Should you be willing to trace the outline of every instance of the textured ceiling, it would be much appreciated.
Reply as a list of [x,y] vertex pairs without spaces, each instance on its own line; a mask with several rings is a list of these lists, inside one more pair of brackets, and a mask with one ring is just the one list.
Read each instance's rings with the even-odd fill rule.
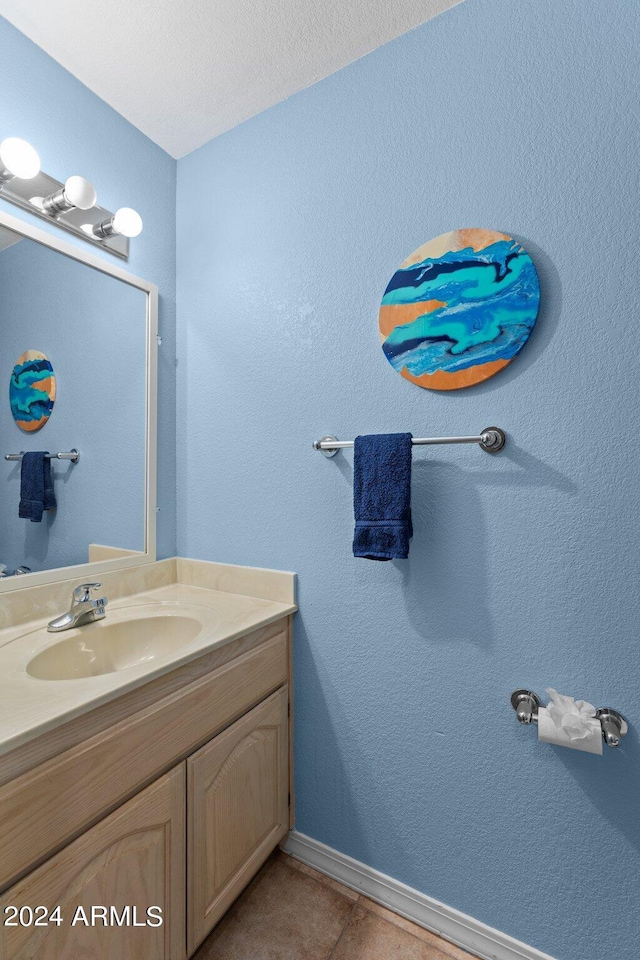
[[450,7],[461,0],[321,0],[239,0],[110,0],[100,3],[83,0],[0,0],[0,14],[14,25],[172,156],[181,157],[219,134],[328,75]]

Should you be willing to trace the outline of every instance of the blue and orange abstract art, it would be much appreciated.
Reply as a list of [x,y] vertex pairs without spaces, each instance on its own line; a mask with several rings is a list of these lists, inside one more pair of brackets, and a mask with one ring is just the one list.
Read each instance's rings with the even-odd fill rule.
[[468,228],[444,234],[424,244],[403,262],[390,281],[383,296],[379,317],[379,326],[384,354],[395,370],[413,383],[433,390],[450,390],[470,386],[489,378],[508,365],[528,340],[537,318],[540,295],[538,277],[532,260],[520,244],[505,234],[480,228]]
[[42,428],[50,416],[56,399],[56,380],[51,361],[42,353],[35,350],[28,350],[20,356],[12,372],[10,383],[10,404],[13,417],[17,425],[24,431],[34,432]]

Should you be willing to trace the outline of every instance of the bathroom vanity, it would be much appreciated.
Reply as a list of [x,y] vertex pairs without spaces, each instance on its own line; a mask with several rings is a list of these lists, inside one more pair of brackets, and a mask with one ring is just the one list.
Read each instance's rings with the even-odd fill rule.
[[[263,571],[275,578],[291,578],[289,586],[261,590],[250,584],[233,587],[264,594],[256,597],[221,589],[221,565],[172,560],[140,569],[146,580],[155,567],[168,584],[111,600],[105,620],[61,634],[47,634],[44,618],[0,630],[0,695],[3,703],[0,730],[0,820],[1,960],[59,960],[90,956],[96,960],[183,960],[193,953],[293,824],[290,752],[291,618],[294,611],[292,575]],[[154,632],[164,620],[161,643],[154,647]]]

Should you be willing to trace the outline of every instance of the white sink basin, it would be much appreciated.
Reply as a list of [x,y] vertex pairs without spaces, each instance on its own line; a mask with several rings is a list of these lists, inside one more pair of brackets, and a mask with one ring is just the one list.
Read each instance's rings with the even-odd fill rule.
[[203,630],[202,622],[195,617],[168,611],[158,615],[143,615],[132,613],[128,618],[109,622],[108,617],[101,621],[70,630],[66,636],[44,649],[30,660],[25,670],[31,677],[42,680],[67,680],[94,677],[129,669],[170,654],[194,640]]

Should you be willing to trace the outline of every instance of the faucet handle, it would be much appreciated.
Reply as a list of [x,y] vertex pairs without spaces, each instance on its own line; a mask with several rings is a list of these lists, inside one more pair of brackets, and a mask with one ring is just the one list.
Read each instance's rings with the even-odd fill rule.
[[74,602],[79,603],[88,602],[91,597],[91,591],[98,591],[103,585],[99,582],[94,582],[92,583],[84,583],[75,588],[73,592],[73,598]]

